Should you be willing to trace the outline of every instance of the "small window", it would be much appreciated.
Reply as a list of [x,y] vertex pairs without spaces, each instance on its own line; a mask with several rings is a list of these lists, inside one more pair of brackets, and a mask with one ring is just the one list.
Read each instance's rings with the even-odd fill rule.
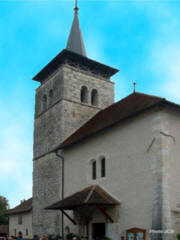
[[52,88],[49,92],[49,104],[52,104],[53,100],[53,92]]
[[21,225],[22,223],[22,216],[18,216],[18,224]]
[[93,89],[91,93],[91,104],[95,106],[99,105],[98,104],[98,93],[96,89]]
[[43,97],[43,110],[45,110],[47,106],[47,96],[45,94]]
[[95,180],[96,178],[96,161],[93,161],[92,164],[92,179]]
[[81,103],[88,103],[88,91],[87,87],[83,86],[81,89],[81,94],[80,99],[81,97]]
[[26,229],[26,236],[28,236],[28,229]]
[[105,158],[102,158],[101,161],[101,177],[105,177],[106,175],[106,162]]

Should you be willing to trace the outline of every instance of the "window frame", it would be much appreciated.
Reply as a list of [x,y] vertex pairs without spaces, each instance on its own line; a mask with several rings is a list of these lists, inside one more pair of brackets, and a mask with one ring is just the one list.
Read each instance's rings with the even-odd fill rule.
[[95,159],[92,163],[92,179],[95,180],[97,179],[97,163]]
[[80,92],[80,99],[81,103],[86,104],[88,104],[88,88],[86,86],[82,86]]
[[46,110],[47,106],[47,96],[48,95],[44,94],[42,99],[43,101],[43,111]]
[[98,106],[98,93],[97,89],[93,89],[91,92],[91,105],[96,106]]
[[101,163],[101,178],[107,177],[106,176],[106,158],[104,157],[102,157],[100,161]]
[[49,104],[51,105],[53,101],[53,98],[54,94],[53,89],[50,89],[49,92]]
[[23,223],[23,219],[22,215],[19,215],[18,218],[18,225],[22,225]]

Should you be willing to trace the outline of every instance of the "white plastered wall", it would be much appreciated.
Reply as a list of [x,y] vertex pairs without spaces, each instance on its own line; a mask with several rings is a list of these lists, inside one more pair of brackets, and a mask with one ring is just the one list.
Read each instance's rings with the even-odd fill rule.
[[[85,141],[81,142],[66,150],[64,150],[65,166],[65,197],[86,187],[93,184],[99,184],[113,196],[121,202],[119,213],[120,217],[114,224],[108,223],[107,226],[107,234],[115,240],[120,238],[120,237],[127,229],[135,227],[141,228],[147,230],[147,239],[149,239],[149,235],[148,233],[152,226],[153,191],[153,183],[152,162],[155,152],[151,151],[147,151],[153,139],[154,119],[157,113],[156,111],[150,111],[129,120],[122,124],[118,124],[93,136]],[[98,180],[92,180],[90,172],[90,162],[94,159],[98,160],[102,156],[106,157],[106,178],[100,178],[100,172],[99,163],[97,166],[98,175]],[[68,219],[65,223],[65,225],[69,223]],[[72,232],[75,227],[71,227]]]
[[169,169],[168,173],[169,181],[169,187],[170,205],[173,224],[173,228],[175,231],[175,235],[180,232],[180,115],[179,111],[176,110],[178,109],[167,109],[166,114],[167,112],[168,120],[168,129],[166,133],[167,136],[164,136],[164,138],[168,138],[169,140]]
[[[18,215],[19,214],[14,215],[10,215],[9,218],[9,235],[15,236],[15,228],[16,230],[16,236],[17,236],[19,231],[21,231],[23,233],[23,237],[29,239],[33,237],[32,234],[32,212],[28,212],[30,213],[26,213]],[[18,216],[22,216],[22,224],[18,224]],[[28,235],[26,235],[26,229],[28,229]]]

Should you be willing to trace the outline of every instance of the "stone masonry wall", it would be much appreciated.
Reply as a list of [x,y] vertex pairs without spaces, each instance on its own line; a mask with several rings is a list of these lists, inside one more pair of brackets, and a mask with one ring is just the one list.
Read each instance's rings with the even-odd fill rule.
[[86,86],[88,90],[88,103],[84,105],[87,105],[91,107],[92,107],[90,99],[92,90],[95,89],[98,91],[98,103],[99,101],[97,108],[101,109],[105,108],[110,105],[114,102],[114,83],[113,83],[107,79],[104,79],[93,75],[89,73],[89,74],[85,73],[67,65],[63,67],[64,75],[64,99],[69,99],[74,102],[80,103],[80,94],[81,88],[82,86]]
[[61,214],[57,211],[47,210],[43,209],[52,203],[58,201],[61,197],[61,190],[60,186],[61,182],[61,160],[57,157],[56,157],[55,153],[50,153],[39,159],[34,161],[33,168],[33,233],[37,234],[40,236],[44,235],[46,236],[50,234],[58,235],[61,231],[60,226]]

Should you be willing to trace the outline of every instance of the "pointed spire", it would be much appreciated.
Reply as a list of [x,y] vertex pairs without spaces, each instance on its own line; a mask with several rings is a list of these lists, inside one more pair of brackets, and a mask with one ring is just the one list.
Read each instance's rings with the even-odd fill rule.
[[67,44],[66,49],[81,55],[86,56],[86,52],[84,44],[80,27],[78,15],[78,11],[79,9],[77,5],[77,0],[75,0],[74,17],[74,18],[71,29],[68,40]]
[[77,0],[75,0],[75,6],[74,11],[78,13],[79,8],[77,6]]

